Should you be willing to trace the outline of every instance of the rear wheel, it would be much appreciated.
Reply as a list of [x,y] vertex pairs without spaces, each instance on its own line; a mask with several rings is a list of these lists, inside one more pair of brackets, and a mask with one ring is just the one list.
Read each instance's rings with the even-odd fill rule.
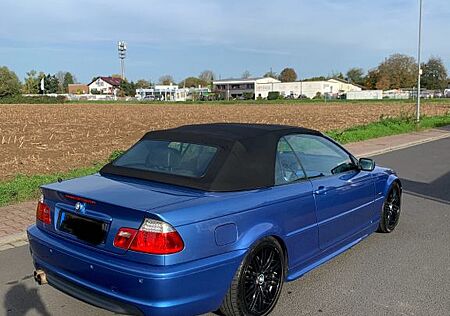
[[396,183],[394,183],[388,194],[384,203],[379,226],[378,228],[378,232],[389,233],[393,231],[398,224],[401,210],[401,191],[399,185]]
[[279,298],[284,281],[285,273],[285,259],[282,248],[276,239],[270,237],[262,240],[255,245],[244,259],[234,277],[231,285],[220,309],[223,314],[227,316],[237,316],[246,315],[259,316],[268,315],[274,308]]

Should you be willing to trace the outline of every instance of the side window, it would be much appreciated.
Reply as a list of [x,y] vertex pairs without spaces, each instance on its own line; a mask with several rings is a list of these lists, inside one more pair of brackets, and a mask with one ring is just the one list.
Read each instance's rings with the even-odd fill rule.
[[348,154],[338,146],[324,137],[304,134],[285,136],[286,140],[293,149],[295,153],[299,158],[303,166],[308,177],[313,178],[313,177],[328,176],[356,169],[356,166]]
[[277,148],[275,167],[275,185],[280,185],[290,183],[302,179],[306,178],[298,159],[290,146],[284,137],[280,139]]

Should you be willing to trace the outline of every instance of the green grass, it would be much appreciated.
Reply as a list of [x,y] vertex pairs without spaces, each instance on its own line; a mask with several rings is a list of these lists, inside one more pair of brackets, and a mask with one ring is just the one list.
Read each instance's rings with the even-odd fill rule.
[[37,198],[40,194],[39,187],[44,184],[56,182],[58,178],[67,179],[89,175],[97,172],[101,167],[101,165],[95,165],[93,166],[75,169],[68,172],[42,175],[34,175],[30,176],[22,175],[18,175],[14,178],[8,181],[0,182],[0,206],[4,206],[20,202],[29,200],[33,198]]
[[[372,123],[343,130],[336,130],[327,132],[326,134],[343,144],[351,142],[356,142],[379,137],[406,133],[419,130],[450,125],[450,113],[444,116],[423,117],[420,124],[416,124],[413,118],[384,118],[377,122]],[[98,162],[97,164],[87,167],[75,169],[64,173],[57,173],[45,175],[33,175],[29,176],[23,175],[18,175],[11,180],[0,182],[0,206],[5,206],[39,197],[39,187],[44,184],[55,182],[59,179],[69,179],[89,175],[97,172],[103,164]],[[121,151],[114,151],[108,159],[110,161],[120,155]]]
[[59,179],[70,179],[90,175],[99,171],[104,164],[115,159],[123,153],[123,151],[117,150],[112,152],[107,161],[100,163],[96,163],[90,166],[71,170],[67,172],[63,172],[43,175],[30,175],[32,176],[18,174],[14,179],[0,182],[0,207],[29,200],[38,197],[40,193],[39,188],[42,185],[55,182]]
[[352,142],[356,142],[379,137],[402,134],[425,129],[450,125],[450,113],[444,116],[422,117],[420,122],[418,125],[413,118],[386,118],[379,121],[360,126],[356,126],[345,130],[335,130],[326,132],[326,134],[341,143],[344,144]]
[[65,102],[65,98],[60,96],[58,97],[52,97],[43,95],[39,96],[29,96],[15,95],[17,96],[0,97],[0,104],[61,104]]

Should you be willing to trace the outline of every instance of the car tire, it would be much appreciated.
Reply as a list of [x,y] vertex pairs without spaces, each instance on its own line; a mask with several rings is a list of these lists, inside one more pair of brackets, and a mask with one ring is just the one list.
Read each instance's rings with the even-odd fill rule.
[[233,279],[230,287],[220,308],[220,312],[226,316],[264,316],[269,314],[275,306],[280,296],[285,277],[286,265],[285,255],[281,246],[275,238],[268,237],[261,240],[252,247],[239,267]]
[[395,229],[398,224],[401,211],[401,190],[399,184],[395,182],[392,186],[387,195],[383,205],[380,222],[377,231],[383,233],[391,233]]

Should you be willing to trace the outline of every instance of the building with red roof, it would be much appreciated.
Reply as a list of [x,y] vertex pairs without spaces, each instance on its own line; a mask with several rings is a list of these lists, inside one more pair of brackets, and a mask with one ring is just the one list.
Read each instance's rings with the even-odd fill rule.
[[120,87],[122,80],[121,78],[111,77],[107,77],[99,76],[101,77],[96,77],[92,82],[88,84],[89,89],[89,93],[94,94],[115,94],[115,90],[117,92]]

